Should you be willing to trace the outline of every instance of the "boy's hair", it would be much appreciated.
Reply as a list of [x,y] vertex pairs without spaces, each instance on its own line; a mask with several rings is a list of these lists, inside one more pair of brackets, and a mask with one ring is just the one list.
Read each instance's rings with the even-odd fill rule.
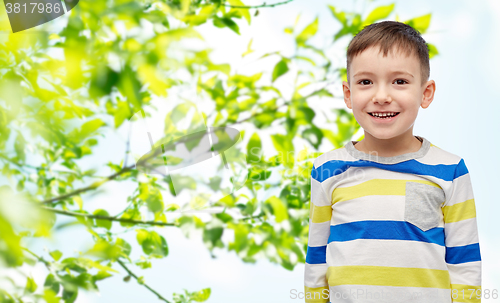
[[415,55],[420,62],[422,85],[429,79],[430,74],[429,55],[428,46],[426,42],[421,36],[420,32],[405,23],[393,21],[383,21],[372,24],[365,27],[358,33],[354,37],[349,44],[347,52],[347,78],[349,83],[349,72],[351,63],[353,58],[368,48],[374,46],[379,46],[381,53],[383,50],[383,55],[387,56],[388,52],[395,47],[394,51],[399,51],[408,56]]

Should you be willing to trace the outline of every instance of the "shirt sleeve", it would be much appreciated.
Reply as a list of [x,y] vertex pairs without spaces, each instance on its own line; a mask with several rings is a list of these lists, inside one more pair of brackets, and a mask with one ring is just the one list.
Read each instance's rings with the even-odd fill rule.
[[326,250],[330,233],[330,222],[332,213],[331,200],[326,194],[321,183],[314,178],[318,174],[313,164],[311,175],[311,198],[310,205],[309,226],[308,243],[305,267],[304,283],[305,285],[305,303],[325,303],[329,302],[328,295],[329,291],[328,282],[326,276],[328,267],[326,261]]
[[463,302],[472,303],[481,302],[481,260],[477,225],[475,204],[470,176],[463,159],[461,159],[456,168],[453,181],[452,195],[446,202],[443,207],[446,254],[445,258],[450,276],[452,302]]

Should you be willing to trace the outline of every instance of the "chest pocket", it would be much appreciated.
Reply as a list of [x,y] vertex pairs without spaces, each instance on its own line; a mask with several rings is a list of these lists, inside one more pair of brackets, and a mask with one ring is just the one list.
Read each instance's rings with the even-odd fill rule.
[[405,191],[405,207],[404,220],[416,226],[424,231],[437,227],[442,219],[442,213],[441,206],[445,199],[444,191],[441,188],[422,183],[414,182],[408,181],[410,182],[406,182]]

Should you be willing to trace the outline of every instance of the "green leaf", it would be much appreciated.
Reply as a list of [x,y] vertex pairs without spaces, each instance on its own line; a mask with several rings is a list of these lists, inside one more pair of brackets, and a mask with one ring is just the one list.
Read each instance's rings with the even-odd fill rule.
[[203,231],[203,241],[209,244],[209,248],[216,247],[220,241],[221,238],[223,233],[223,228],[219,226],[210,226],[205,228]]
[[282,160],[281,162],[286,166],[284,167],[293,167],[294,159],[293,155],[294,153],[294,147],[291,138],[288,136],[280,134],[273,134],[275,135],[271,135],[271,138],[274,146],[277,151],[279,156]]
[[122,252],[125,256],[129,256],[131,252],[132,248],[130,244],[126,241],[120,238],[117,238],[116,241],[116,245],[120,248]]
[[125,120],[130,118],[131,117],[131,113],[128,102],[122,102],[118,101],[117,104],[117,108],[114,114],[114,118],[115,128],[118,128]]
[[377,7],[371,12],[363,22],[363,26],[371,24],[379,20],[387,18],[394,9],[395,4],[389,4],[391,5]]
[[152,188],[149,192],[146,199],[146,203],[149,210],[150,211],[154,213],[159,213],[163,211],[164,207],[163,198],[160,191],[156,188]]
[[315,116],[315,112],[310,107],[306,106],[299,106],[298,108],[292,107],[295,112],[294,114],[294,118],[298,120],[302,120],[298,123],[307,124],[312,124],[313,119]]
[[191,25],[200,25],[204,23],[215,13],[216,7],[215,5],[204,5],[198,13],[192,15],[188,15],[183,18],[183,21]]
[[244,57],[249,54],[255,51],[251,49],[252,41],[253,43],[253,38],[251,38],[247,46],[247,50],[242,54],[242,57]]
[[33,278],[29,277],[27,277],[27,282],[25,288],[25,292],[32,293],[34,293],[36,291],[37,287],[37,285]]
[[272,82],[273,82],[278,78],[287,72],[288,72],[289,68],[287,62],[288,61],[284,58],[278,62],[274,68],[272,75]]
[[113,275],[105,271],[98,271],[98,273],[92,277],[94,282],[97,281],[103,280],[107,278],[112,277]]
[[263,153],[261,140],[257,132],[255,132],[252,136],[248,142],[247,147],[247,163],[251,164],[252,163],[259,163]]
[[142,269],[152,268],[150,267],[152,267],[151,262],[143,260],[144,261],[139,261],[135,263],[138,266]]
[[137,229],[137,241],[142,247],[144,253],[153,257],[158,258],[162,258],[167,256],[169,251],[167,243],[163,236],[160,235],[154,231],[148,231],[144,229]]
[[230,18],[226,17],[222,17],[214,16],[213,22],[214,26],[221,28],[223,27],[227,27],[229,28],[239,35],[240,35],[239,28],[237,24]]
[[203,302],[209,299],[211,293],[211,289],[210,288],[206,288],[199,291],[192,293],[192,300],[193,300],[197,302]]
[[[122,219],[141,220],[142,220],[142,218],[141,214],[138,210],[134,208],[135,209],[128,209],[121,217]],[[120,222],[120,225],[124,227],[129,227],[134,226],[134,223]]]
[[232,223],[228,224],[228,227],[234,230],[234,242],[229,243],[229,250],[233,250],[237,252],[238,253],[245,249],[248,246],[249,242],[249,230],[248,225],[240,222],[240,223],[236,224]]
[[303,46],[307,40],[308,40],[317,33],[318,27],[318,17],[316,17],[314,21],[307,26],[306,27],[296,38],[296,42],[298,46]]
[[95,132],[102,126],[106,124],[100,119],[95,119],[85,123],[81,126],[80,130],[78,133],[78,140],[82,140],[93,134]]
[[26,157],[25,152],[26,141],[23,135],[19,132],[18,133],[16,139],[14,143],[14,147],[17,155],[17,158],[22,162],[24,162]]
[[275,214],[275,219],[277,223],[284,221],[284,220],[288,219],[288,215],[287,208],[283,202],[278,198],[279,197],[273,196],[266,200],[266,203],[270,204],[273,210],[274,216]]
[[258,167],[260,166],[253,166],[249,171],[248,176],[248,180],[255,181],[262,181],[267,180],[270,176],[272,172],[272,171],[260,168]]
[[424,34],[428,28],[430,24],[431,18],[431,13],[425,15],[408,20],[404,22],[420,32],[422,34]]
[[[249,9],[241,8],[231,8],[230,14],[232,10],[233,11],[236,11],[242,15],[247,21],[250,26],[251,22],[251,18],[250,14]],[[242,1],[238,0],[228,0],[229,4],[233,6],[245,6],[245,5]]]
[[223,222],[226,223],[227,223],[233,220],[232,216],[226,213],[219,213],[215,215],[215,216]]
[[60,298],[56,296],[58,294],[51,289],[46,289],[44,290],[43,299],[48,303],[60,303]]
[[330,5],[327,6],[329,7],[331,12],[336,19],[341,23],[343,24],[341,25],[347,26],[347,20],[345,12],[340,12],[342,11],[337,12],[336,8],[334,6]]
[[[65,303],[73,303],[76,299],[78,296],[78,288],[70,289],[65,287],[63,290],[63,292],[62,297]],[[86,283],[85,279],[83,278],[87,276],[85,276],[82,274],[76,279],[74,279],[81,283],[80,285],[85,285]]]
[[433,44],[427,43],[428,48],[429,52],[429,59],[430,59],[439,54],[438,49]]
[[46,278],[44,284],[44,288],[49,289],[50,289],[56,293],[56,294],[59,293],[60,285],[60,284],[55,278],[53,274],[49,274]]
[[119,75],[119,80],[117,86],[121,94],[127,98],[127,102],[131,103],[135,109],[140,109],[142,105],[142,99],[140,94],[141,84],[137,77],[138,77],[137,73],[127,64]]
[[322,142],[322,140],[324,136],[322,132],[319,128],[314,125],[311,125],[311,127],[307,129],[302,133],[302,137],[306,139],[315,149],[318,149]]
[[55,250],[49,253],[55,261],[59,261],[60,257],[61,259],[62,254],[59,250]]
[[111,94],[113,88],[117,83],[119,78],[119,74],[107,66],[100,66],[93,69],[93,73],[91,78],[89,91],[91,98],[97,98],[105,96]]
[[[107,229],[108,230],[110,230],[112,226],[112,221],[103,219],[96,219],[96,226],[99,227],[103,227]],[[94,215],[109,217],[109,213],[106,210],[102,209],[98,209],[93,212]]]

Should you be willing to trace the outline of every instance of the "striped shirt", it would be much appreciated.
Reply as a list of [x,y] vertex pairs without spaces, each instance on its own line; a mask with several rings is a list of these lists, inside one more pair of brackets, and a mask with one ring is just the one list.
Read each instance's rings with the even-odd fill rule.
[[439,148],[422,137],[416,136],[423,144],[417,152],[391,157],[381,157],[362,152],[353,147],[358,141],[351,141],[343,147],[328,152],[315,159],[311,175],[311,196],[308,245],[305,268],[305,299],[306,303],[343,302],[418,302],[425,303],[480,302],[481,288],[481,260],[476,219],[475,205],[469,172],[462,158]]

